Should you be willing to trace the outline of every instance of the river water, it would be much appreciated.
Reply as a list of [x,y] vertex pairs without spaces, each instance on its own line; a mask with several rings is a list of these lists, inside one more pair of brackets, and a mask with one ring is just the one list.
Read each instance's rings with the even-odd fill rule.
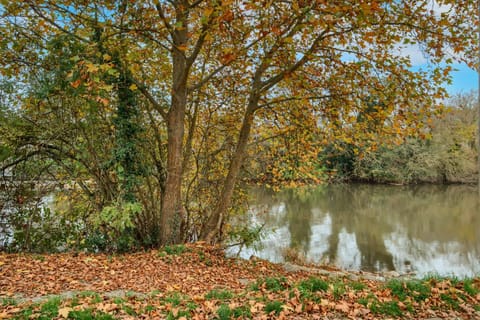
[[255,244],[261,248],[243,248],[239,255],[247,259],[253,255],[275,262],[284,262],[285,252],[294,252],[308,261],[321,264],[332,264],[343,269],[351,270],[412,272],[421,277],[429,274],[446,275],[461,277],[480,275],[480,209],[478,192],[475,187],[462,185],[444,186],[421,185],[417,186],[391,186],[350,184],[323,186],[311,189],[297,189],[287,190],[277,193],[262,189],[254,189],[252,202],[248,223],[252,225],[264,225],[264,238]]

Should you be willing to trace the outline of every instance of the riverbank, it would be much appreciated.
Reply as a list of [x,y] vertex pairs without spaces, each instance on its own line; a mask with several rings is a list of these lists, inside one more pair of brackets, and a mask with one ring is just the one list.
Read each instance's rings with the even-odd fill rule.
[[312,268],[302,267],[294,268],[257,259],[243,260],[225,258],[221,249],[201,244],[188,244],[140,253],[122,255],[90,254],[53,254],[49,255],[15,254],[0,254],[0,295],[3,303],[0,309],[0,318],[27,319],[40,317],[44,319],[203,319],[324,319],[355,318],[372,319],[397,317],[417,319],[448,318],[474,318],[480,316],[480,279],[457,280],[431,277],[423,280],[391,279],[377,279],[356,274],[354,279],[336,270],[322,269],[321,273]]

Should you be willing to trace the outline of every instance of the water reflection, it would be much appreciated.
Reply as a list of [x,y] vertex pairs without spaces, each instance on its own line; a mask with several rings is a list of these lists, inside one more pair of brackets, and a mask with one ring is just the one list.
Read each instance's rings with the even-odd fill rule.
[[254,208],[251,213],[251,222],[265,225],[267,233],[260,250],[246,249],[241,254],[246,257],[253,254],[277,262],[283,261],[284,248],[290,248],[303,254],[308,260],[319,263],[328,262],[346,269],[375,271],[394,270],[403,272],[414,271],[420,276],[433,272],[444,275],[470,276],[480,273],[480,209],[477,189],[467,186],[417,186],[335,185],[313,189],[298,189],[275,193],[265,190],[255,190]]

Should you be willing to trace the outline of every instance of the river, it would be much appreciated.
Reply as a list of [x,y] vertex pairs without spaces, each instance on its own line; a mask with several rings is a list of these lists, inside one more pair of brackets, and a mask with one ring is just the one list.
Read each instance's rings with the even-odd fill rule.
[[276,193],[265,189],[255,189],[252,193],[252,200],[248,224],[253,225],[264,225],[264,238],[255,244],[261,248],[243,248],[239,255],[247,259],[253,255],[275,262],[285,262],[285,252],[298,254],[307,261],[322,264],[329,264],[348,270],[413,272],[420,277],[430,274],[461,277],[480,275],[480,209],[478,192],[475,187],[462,185],[440,186],[425,185],[411,186],[394,186],[350,184],[323,186],[307,189],[291,189]]

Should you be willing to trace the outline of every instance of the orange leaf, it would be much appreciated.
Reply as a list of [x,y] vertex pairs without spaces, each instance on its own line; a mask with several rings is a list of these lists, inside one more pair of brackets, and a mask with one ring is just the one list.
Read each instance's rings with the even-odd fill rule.
[[81,79],[78,79],[73,82],[69,84],[75,89],[79,87],[81,83]]

